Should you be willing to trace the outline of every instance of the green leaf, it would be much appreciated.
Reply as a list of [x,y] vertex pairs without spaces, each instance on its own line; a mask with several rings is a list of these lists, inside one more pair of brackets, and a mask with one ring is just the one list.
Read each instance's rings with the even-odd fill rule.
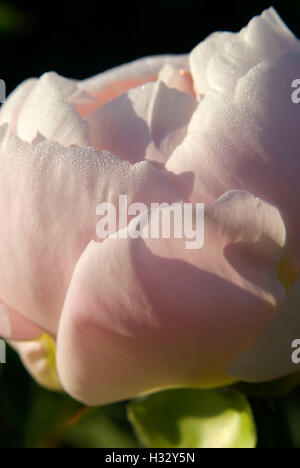
[[92,408],[75,424],[69,427],[68,431],[66,432],[64,440],[67,445],[71,447],[90,448],[136,448],[140,446],[133,432],[131,427],[126,419],[124,420],[114,416],[116,404],[110,407]]
[[128,407],[129,419],[133,425],[140,440],[146,447],[157,448],[254,448],[256,444],[256,429],[251,409],[245,397],[234,389],[216,390],[181,389],[167,391],[154,394],[132,401]]
[[123,403],[99,407],[86,407],[72,399],[66,395],[50,392],[34,385],[34,389],[31,403],[28,414],[27,423],[25,427],[25,440],[24,444],[26,448],[56,448],[60,447],[81,448],[135,448],[139,446],[136,438],[126,416],[126,405]]
[[50,392],[33,384],[31,397],[31,402],[28,409],[28,413],[24,433],[24,444],[25,448],[54,448],[59,447],[63,440],[65,434],[68,428],[68,422],[73,419],[77,412],[82,410],[83,406],[73,400],[66,395]]

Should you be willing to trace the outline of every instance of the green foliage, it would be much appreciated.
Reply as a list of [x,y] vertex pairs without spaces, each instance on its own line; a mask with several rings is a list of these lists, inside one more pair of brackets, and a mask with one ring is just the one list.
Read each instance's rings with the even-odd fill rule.
[[254,448],[256,444],[256,431],[251,409],[245,397],[233,389],[217,390],[180,389],[157,393],[131,402],[129,406],[129,417],[142,443],[147,447],[164,448]]
[[44,448],[67,447],[119,448],[138,447],[139,444],[127,419],[126,410],[126,403],[121,403],[98,408],[88,408],[73,400],[65,394],[56,393],[45,390],[33,382],[21,364],[16,354],[8,347],[7,352],[8,364],[1,367],[0,380],[0,448],[6,447],[11,448]]
[[20,31],[25,27],[27,19],[25,14],[22,11],[6,2],[0,1],[0,34],[5,34]]
[[[7,352],[7,364],[0,367],[0,447],[33,447],[87,447],[126,448],[143,446],[158,447],[182,447],[229,446],[235,447],[254,446],[256,437],[252,412],[253,412],[258,434],[258,446],[264,448],[300,448],[300,392],[298,375],[265,384],[239,384],[239,388],[250,397],[251,411],[245,396],[234,388],[222,390],[206,391],[195,389],[185,389],[165,391],[135,400],[96,408],[88,408],[73,400],[64,394],[50,392],[39,387],[28,375],[14,352],[8,347]],[[131,423],[128,421],[127,412]]]

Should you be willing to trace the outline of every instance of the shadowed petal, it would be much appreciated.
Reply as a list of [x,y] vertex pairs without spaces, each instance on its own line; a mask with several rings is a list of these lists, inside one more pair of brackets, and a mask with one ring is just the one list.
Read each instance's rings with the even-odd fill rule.
[[211,386],[227,384],[232,381],[226,374],[227,365],[238,352],[251,342],[260,330],[272,317],[284,294],[283,287],[277,277],[277,270],[285,239],[285,230],[280,215],[276,209],[244,192],[231,192],[207,208],[205,220],[205,243],[201,250],[186,250],[184,239],[126,239],[108,238],[101,244],[92,242],[83,254],[76,267],[67,296],[59,328],[57,354],[59,374],[64,388],[75,397],[89,404],[101,404],[129,398],[158,389],[179,386]]
[[228,368],[228,373],[238,379],[253,382],[267,381],[279,378],[299,371],[299,367],[292,360],[292,355],[293,351],[292,344],[295,340],[299,340],[300,334],[300,280],[299,278],[288,293],[286,298],[277,312],[273,320],[268,324],[264,328],[251,345],[234,359],[230,364]]
[[198,103],[191,96],[176,90],[167,88],[162,82],[156,82],[143,85],[129,91],[118,98],[101,107],[87,116],[90,132],[92,145],[99,150],[107,150],[130,162],[135,162],[147,159],[154,162],[165,163],[172,152],[185,136],[188,123]]
[[0,271],[0,297],[8,305],[44,329],[55,335],[61,310],[72,273],[78,259],[90,240],[96,238],[96,228],[98,220],[96,209],[101,202],[111,202],[116,206],[118,216],[118,197],[124,194],[128,196],[128,203],[141,202],[147,205],[154,201],[179,199],[179,194],[170,184],[165,176],[153,168],[149,162],[143,162],[133,165],[107,153],[101,153],[91,148],[65,147],[55,142],[47,141],[33,145],[24,142],[1,126],[0,171],[0,183],[1,187],[0,208],[2,215],[0,221],[1,242]]
[[188,55],[160,55],[156,56],[139,59],[130,63],[119,66],[99,74],[89,79],[78,82],[78,87],[96,98],[99,106],[100,106],[112,100],[131,89],[151,81],[156,81],[160,69],[166,64],[170,64],[189,72]]
[[[215,91],[209,91],[200,103],[193,115],[185,138],[170,157],[166,165],[167,169],[175,174],[174,182],[182,193],[184,198],[193,201],[212,202],[226,190],[241,189],[251,192],[279,208],[286,224],[289,241],[290,256],[298,269],[300,268],[300,252],[299,248],[300,226],[298,219],[300,196],[298,176],[300,172],[300,160],[299,156],[300,140],[299,124],[300,118],[300,106],[293,103],[291,97],[293,92],[291,85],[296,76],[300,76],[300,54],[286,54],[278,60],[262,63],[253,69],[239,81],[233,98],[224,99],[224,95]],[[186,178],[186,172],[194,174],[194,184],[191,192],[190,182]]]

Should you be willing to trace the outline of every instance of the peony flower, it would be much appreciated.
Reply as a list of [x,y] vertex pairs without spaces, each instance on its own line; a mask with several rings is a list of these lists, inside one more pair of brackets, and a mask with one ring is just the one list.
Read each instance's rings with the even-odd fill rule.
[[[268,9],[239,33],[215,32],[186,56],[161,56],[142,59],[80,82],[51,73],[24,82],[11,94],[0,113],[1,254],[0,259],[0,335],[11,341],[35,379],[51,388],[62,387],[75,398],[92,405],[127,399],[161,389],[187,386],[207,388],[226,385],[239,380],[254,382],[270,380],[298,371],[291,359],[291,342],[300,336],[300,254],[299,189],[300,107],[292,102],[292,82],[300,76],[300,43],[280,19],[274,9]],[[184,239],[121,238],[111,235],[100,242],[96,235],[97,207],[102,201],[118,205],[119,195],[127,195],[129,203],[144,203],[151,213],[151,203],[205,203],[205,240],[201,250],[187,250]],[[47,333],[57,344],[56,361],[59,379],[49,371],[49,339],[39,338]],[[119,232],[127,227],[120,224],[116,228]]]

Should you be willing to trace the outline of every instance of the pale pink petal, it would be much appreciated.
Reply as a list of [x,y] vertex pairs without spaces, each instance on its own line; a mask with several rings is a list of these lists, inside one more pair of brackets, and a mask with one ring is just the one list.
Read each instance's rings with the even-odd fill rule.
[[92,405],[103,404],[170,387],[223,385],[233,381],[226,374],[227,365],[238,352],[251,342],[260,330],[273,316],[277,306],[284,296],[284,289],[277,276],[277,270],[285,240],[285,230],[279,211],[245,192],[230,192],[207,208],[205,219],[205,243],[201,250],[185,250],[185,239],[138,239],[108,238],[101,244],[91,242],[77,264],[65,303],[58,334],[57,354],[59,375],[65,390],[78,399]]
[[262,13],[262,15],[255,17],[249,22],[248,26],[236,34],[225,32],[217,32],[212,34],[204,41],[199,44],[190,54],[190,64],[196,92],[203,96],[209,88],[218,91],[234,91],[237,81],[251,69],[262,61],[276,59],[285,53],[296,52],[300,52],[300,43],[283,22],[274,8],[270,8]]
[[107,150],[116,154],[123,159],[134,162],[146,159],[164,164],[172,152],[185,136],[188,123],[197,105],[195,99],[185,93],[167,87],[160,81],[153,83],[148,83],[133,89],[114,100],[101,107],[86,117],[89,126],[92,145],[99,150]]
[[20,84],[9,96],[6,101],[1,107],[0,116],[0,125],[8,123],[13,131],[15,131],[18,117],[19,113],[26,98],[30,92],[37,81],[37,79],[28,79]]
[[156,56],[143,58],[121,66],[116,67],[110,70],[78,83],[78,87],[87,92],[96,98],[99,106],[104,104],[119,96],[127,91],[140,85],[152,81],[156,81],[160,69],[166,64],[171,64],[184,70],[189,72],[188,55],[160,55]]
[[193,82],[191,74],[183,69],[175,67],[170,64],[165,64],[158,74],[158,80],[163,82],[167,87],[174,89],[187,93],[194,97]]
[[66,146],[73,145],[84,147],[88,146],[90,142],[87,125],[78,112],[67,99],[76,92],[77,87],[75,82],[66,79],[52,72],[43,75],[36,83],[27,97],[19,114],[17,125],[17,134],[24,140],[30,143],[34,140],[38,132],[42,134],[46,139],[52,139]]
[[299,372],[299,366],[292,359],[292,353],[296,349],[292,347],[294,340],[299,340],[300,334],[300,278],[289,291],[285,300],[277,312],[275,317],[262,331],[249,347],[236,357],[230,364],[227,371],[236,378],[253,382],[266,381],[286,376],[288,374]]
[[99,105],[98,101],[91,95],[87,92],[83,90],[79,89],[78,89],[70,96],[69,101],[75,109],[79,112],[81,116],[84,116],[90,113],[98,107]]
[[33,339],[41,335],[43,331],[33,323],[5,304],[0,301],[0,336],[8,340],[14,340],[25,341]]
[[107,153],[100,153],[91,148],[83,149],[76,147],[67,148],[55,142],[44,142],[33,145],[24,142],[1,126],[0,171],[0,183],[1,187],[0,208],[2,215],[0,219],[1,244],[0,269],[0,297],[6,304],[46,330],[55,335],[61,310],[73,270],[82,252],[91,239],[96,238],[96,229],[99,219],[96,214],[96,208],[102,202],[112,202],[117,208],[119,193],[128,195],[128,204],[141,201],[148,206],[149,202],[179,198],[179,194],[172,187],[165,176],[153,168],[150,163],[144,162],[133,165]]
[[[200,103],[191,120],[186,137],[173,153],[166,164],[166,168],[177,175],[174,180],[184,197],[194,201],[213,201],[225,191],[232,189],[244,189],[279,207],[286,224],[292,259],[300,269],[300,252],[299,248],[300,226],[298,219],[300,200],[299,178],[300,168],[300,160],[299,156],[300,140],[299,124],[300,118],[300,105],[295,105],[291,98],[293,90],[291,85],[296,76],[300,76],[300,54],[288,54],[275,61],[263,63],[254,68],[243,78],[239,82],[233,100],[228,96],[227,101],[222,94],[210,90]],[[190,180],[186,179],[186,173],[194,173],[194,185],[191,191]]]

